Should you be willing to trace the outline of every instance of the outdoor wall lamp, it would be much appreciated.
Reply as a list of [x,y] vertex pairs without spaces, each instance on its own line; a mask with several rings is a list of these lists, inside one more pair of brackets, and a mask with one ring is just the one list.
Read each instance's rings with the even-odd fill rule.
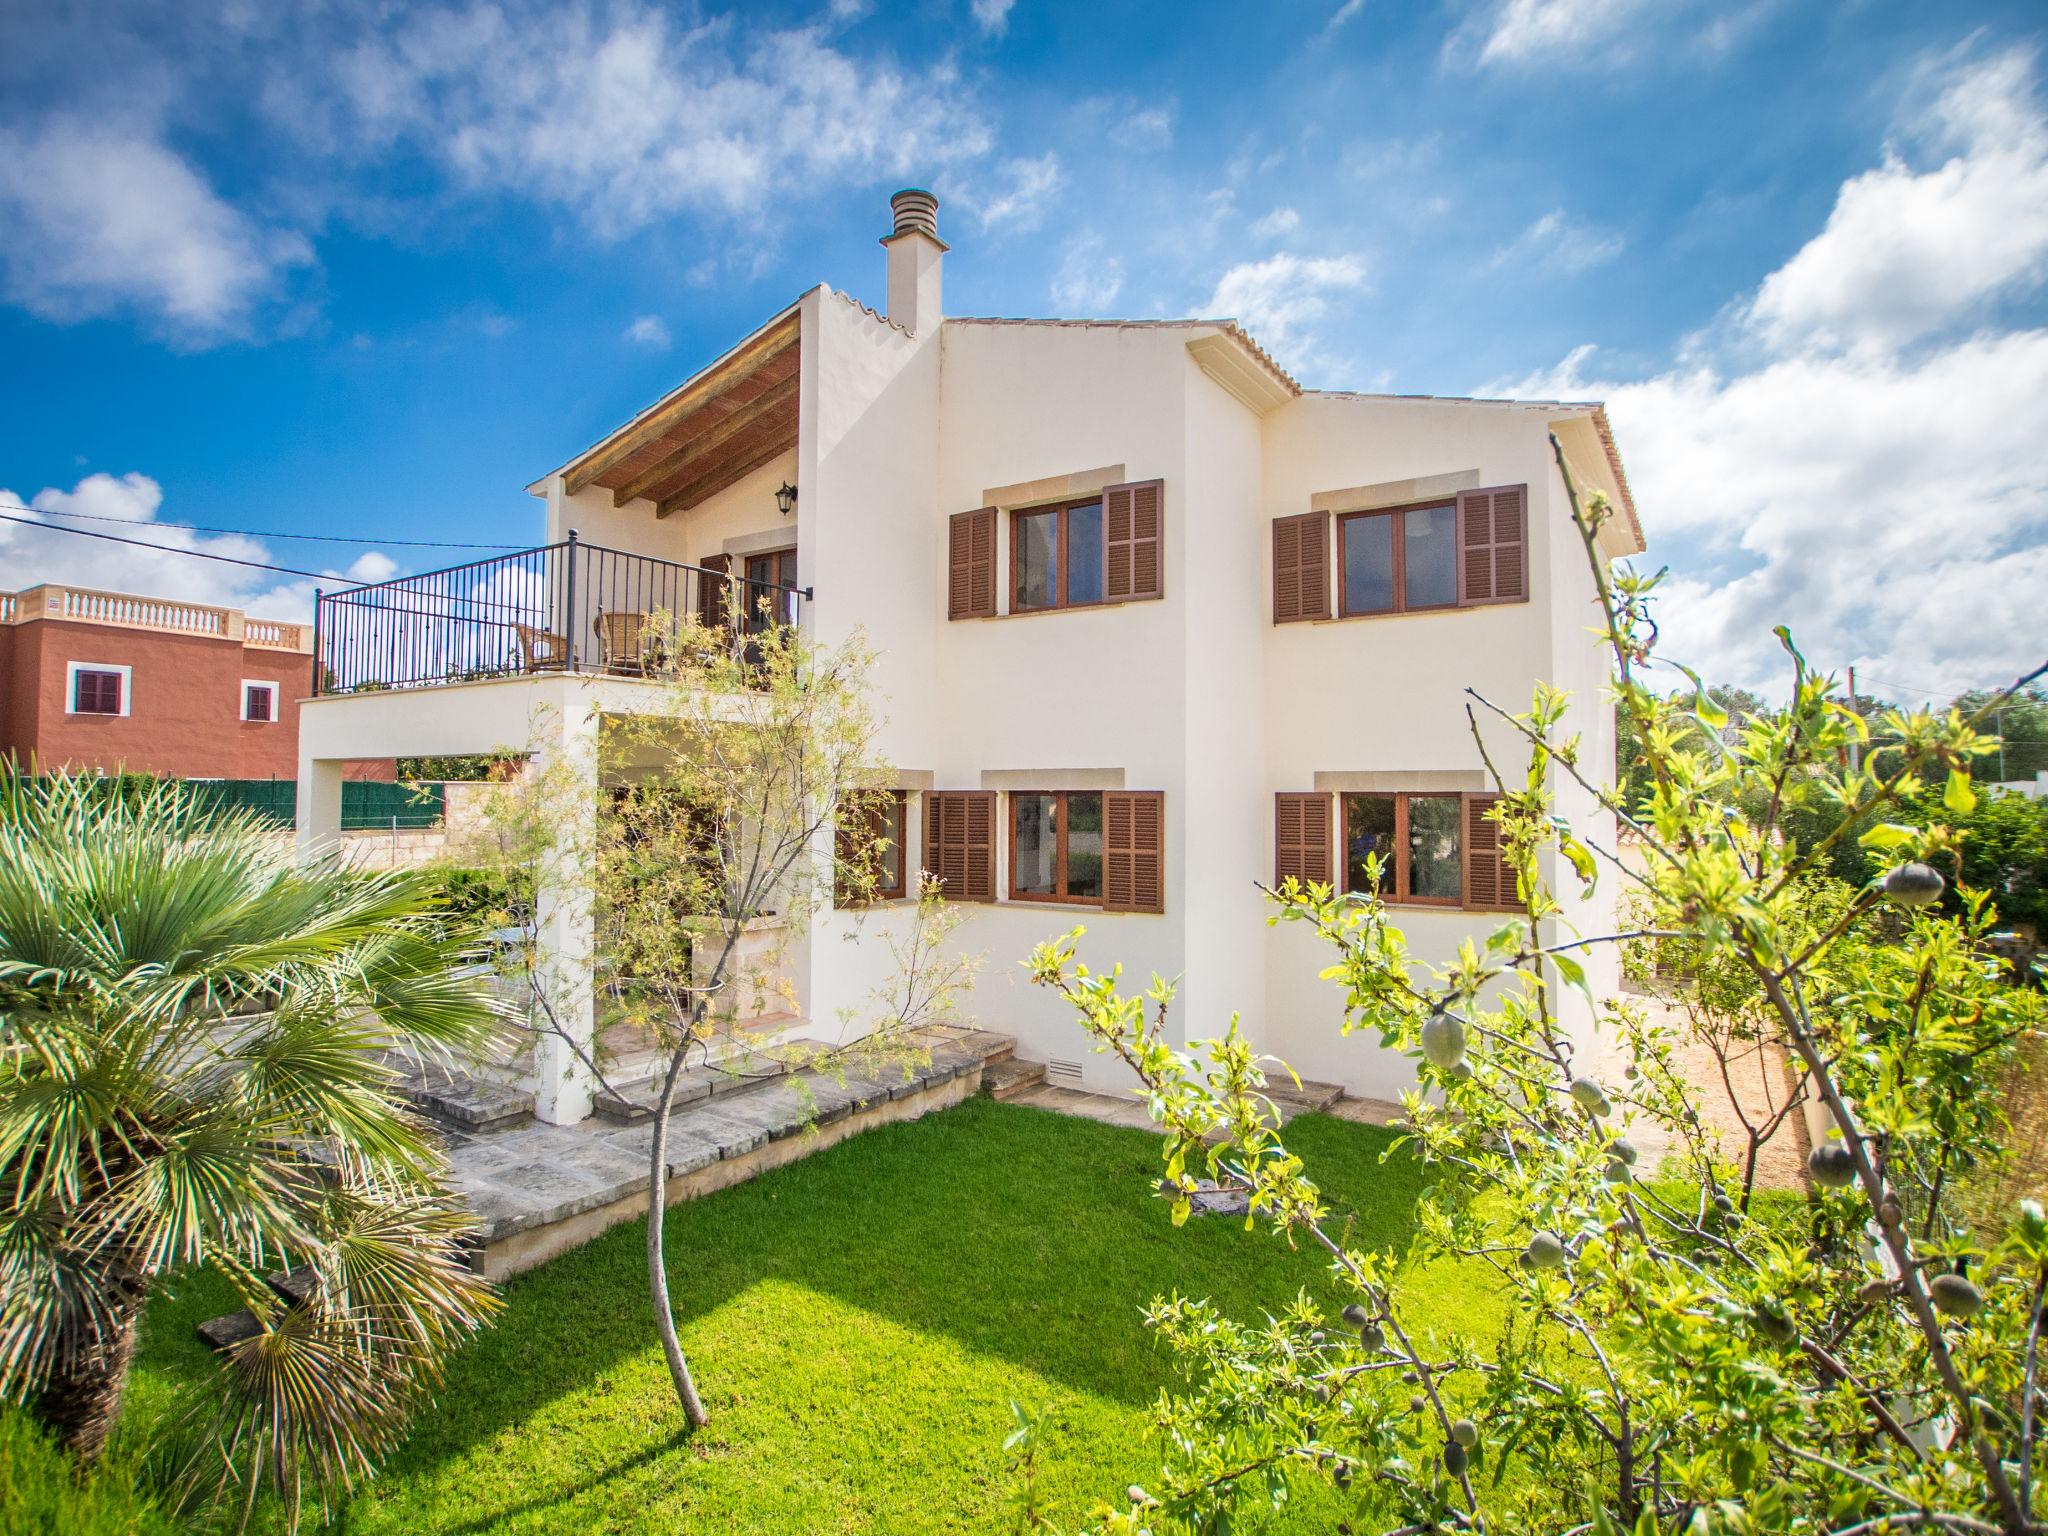
[[780,513],[786,517],[791,514],[798,495],[797,488],[792,484],[784,482],[775,493],[775,499]]

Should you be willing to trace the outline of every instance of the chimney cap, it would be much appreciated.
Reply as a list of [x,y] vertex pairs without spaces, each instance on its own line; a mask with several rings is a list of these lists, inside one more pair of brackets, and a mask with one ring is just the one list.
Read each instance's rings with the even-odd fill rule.
[[893,232],[881,242],[886,245],[907,235],[921,234],[933,240],[942,250],[948,248],[937,235],[936,222],[938,199],[930,191],[920,188],[903,188],[890,197],[893,218]]

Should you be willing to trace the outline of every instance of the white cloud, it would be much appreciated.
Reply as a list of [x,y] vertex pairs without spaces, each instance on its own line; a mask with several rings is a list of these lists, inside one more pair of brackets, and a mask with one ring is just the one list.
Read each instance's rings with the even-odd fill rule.
[[671,343],[671,334],[664,320],[659,315],[645,314],[635,318],[623,332],[622,339],[628,343],[658,350],[666,349]]
[[1314,362],[1320,356],[1315,327],[1327,312],[1331,296],[1364,289],[1367,270],[1356,255],[1310,258],[1282,252],[1260,261],[1232,266],[1219,280],[1204,312],[1212,316],[1236,318],[1275,355],[1298,366]]
[[1619,255],[1626,243],[1619,234],[1573,221],[1561,210],[1552,210],[1533,221],[1512,241],[1499,248],[1492,257],[1494,267],[1528,267],[1561,272],[1581,272],[1607,263]]
[[1129,113],[1112,127],[1109,135],[1112,141],[1122,147],[1137,149],[1162,149],[1170,146],[1173,139],[1174,112],[1170,106],[1148,108]]
[[1001,36],[1006,32],[1010,13],[1015,0],[970,0],[970,9],[973,20],[983,33],[992,36]]
[[1264,241],[1276,241],[1294,233],[1301,225],[1301,217],[1295,208],[1284,206],[1276,208],[1255,222],[1251,227],[1250,233],[1254,239]]
[[[1007,160],[998,168],[1005,185],[1002,191],[978,199],[980,224],[984,230],[1007,224],[1018,230],[1029,230],[1040,222],[1048,202],[1065,182],[1058,155],[1050,151],[1036,158]],[[977,200],[970,193],[968,201],[973,205]]]
[[1888,148],[1883,164],[1843,183],[1825,228],[1761,286],[1750,313],[1772,345],[1898,346],[1981,311],[2000,294],[2039,285],[2048,274],[2048,127],[2033,97],[2033,55],[2017,48],[1975,65],[1943,68],[1935,80],[1933,103],[1907,128],[1908,143],[1945,159],[1917,171],[1899,146]]
[[[1949,67],[1924,129],[1968,102],[1981,121],[1942,172],[1938,197],[1892,166],[1849,180],[1825,229],[1733,310],[1736,322],[1691,340],[1680,364],[1640,382],[1589,379],[1592,348],[1579,348],[1555,371],[1508,386],[1517,394],[1605,397],[1655,555],[1678,570],[1659,608],[1669,654],[1714,677],[1749,686],[1783,683],[1772,625],[1789,622],[1811,662],[1837,671],[1849,664],[1891,686],[1999,682],[2040,661],[2046,651],[2039,593],[2048,590],[2048,461],[2035,404],[2048,397],[2048,328],[1961,330],[1992,296],[2038,283],[2048,230],[1976,264],[1935,227],[1854,250],[1849,235],[1873,215],[1869,197],[1969,228],[2004,200],[1983,178],[2026,183],[2048,153],[2048,125],[2010,54]],[[1963,271],[1954,279],[1929,250],[1954,250]]]
[[0,130],[0,217],[9,231],[0,248],[7,297],[43,319],[70,321],[124,312],[136,312],[180,340],[203,343],[244,330],[254,307],[276,290],[283,270],[310,260],[310,248],[296,232],[265,229],[220,198],[192,166],[146,131],[59,117],[30,132]]
[[1099,235],[1088,233],[1070,242],[1065,249],[1061,266],[1051,285],[1050,292],[1056,314],[1061,316],[1094,317],[1106,314],[1121,290],[1124,276],[1121,260],[1105,253],[1104,243]]
[[[30,516],[43,526],[0,522],[0,564],[15,587],[55,582],[240,608],[263,618],[302,620],[311,618],[314,589],[389,579],[399,568],[387,554],[370,549],[341,570],[323,565],[298,544],[285,556],[254,536],[198,534],[157,520],[165,498],[160,484],[147,475],[94,473],[81,478],[70,491],[47,487],[30,499],[0,487],[0,501],[31,506],[32,513],[7,512],[10,517]],[[164,551],[186,551],[323,572],[321,578],[296,577]],[[60,527],[146,540],[155,550],[54,531]]]
[[1476,10],[1447,40],[1444,57],[1453,62],[1508,68],[1565,65],[1618,65],[1648,54],[1722,54],[1735,45],[1772,6],[1776,0],[1497,0]]
[[1362,11],[1366,0],[1343,0],[1342,4],[1331,14],[1323,29],[1323,35],[1327,37],[1335,33]]
[[599,238],[617,238],[682,210],[751,218],[787,192],[825,182],[925,174],[987,153],[991,131],[947,60],[914,70],[835,47],[820,26],[749,34],[729,17],[688,28],[655,7],[576,0],[546,9],[512,9],[475,1],[414,10],[314,65],[275,76],[264,94],[265,109],[281,128],[341,159],[378,160],[409,150],[425,155],[462,188],[562,204]]

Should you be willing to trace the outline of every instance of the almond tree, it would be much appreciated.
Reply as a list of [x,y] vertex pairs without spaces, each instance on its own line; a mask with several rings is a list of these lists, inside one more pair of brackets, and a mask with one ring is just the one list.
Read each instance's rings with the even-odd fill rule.
[[[1988,895],[1964,888],[1950,916],[1935,905],[1958,865],[1955,833],[1886,818],[1931,781],[1965,817],[1985,715],[1904,713],[1866,722],[1782,635],[1791,703],[1735,730],[1702,686],[1668,697],[1649,685],[1656,577],[1608,572],[1594,545],[1607,505],[1573,507],[1602,594],[1617,700],[1648,769],[1642,797],[1625,804],[1560,731],[1565,699],[1543,686],[1521,714],[1472,694],[1468,713],[1508,728],[1527,753],[1497,812],[1525,910],[1446,965],[1420,964],[1376,896],[1291,884],[1274,894],[1274,920],[1309,924],[1330,946],[1350,1028],[1417,1058],[1420,1087],[1403,1098],[1410,1148],[1432,1168],[1409,1254],[1350,1247],[1263,1093],[1269,1069],[1235,1027],[1188,1051],[1167,1043],[1168,984],[1127,996],[1118,975],[1081,964],[1073,934],[1036,952],[1034,978],[1064,995],[1098,1044],[1131,1067],[1166,1134],[1161,1190],[1183,1220],[1198,1177],[1240,1190],[1276,1234],[1327,1253],[1328,1295],[1276,1298],[1269,1317],[1243,1322],[1196,1298],[1155,1300],[1147,1316],[1191,1381],[1159,1409],[1167,1454],[1155,1483],[1098,1512],[1092,1529],[1120,1532],[1223,1531],[1246,1503],[1279,1502],[1306,1479],[1335,1485],[1355,1532],[1685,1533],[2035,1532],[2043,1396],[2039,1383],[2048,1219],[2031,1200],[1972,1227],[1960,1196],[1972,1173],[2000,1155],[1999,1067],[2048,1020],[2039,991],[2011,985],[1984,943],[1996,920]],[[1565,990],[1588,991],[1580,957],[1591,945],[1642,941],[1680,943],[1733,991],[1824,1116],[1807,1198],[1762,1199],[1700,1120],[1666,1032],[1625,1001],[1587,998],[1624,1046],[1619,1076],[1601,1081],[1560,1014]],[[1484,1267],[1505,1320],[1425,1334],[1408,1297],[1416,1266],[1437,1258]],[[1538,874],[1543,849],[1576,879],[1633,885],[1648,915],[1643,931],[1557,937],[1559,905]],[[1552,811],[1557,776],[1573,778],[1648,850],[1646,873],[1624,864],[1597,829],[1568,827]],[[1816,901],[1812,872],[1855,826],[1890,866],[1867,886]],[[1652,1118],[1676,1131],[1676,1153],[1658,1170],[1641,1163],[1630,1132]],[[1787,837],[1782,812],[1794,801],[1834,807],[1830,830]],[[1875,728],[1897,744],[1879,763],[1862,750]]]
[[[873,753],[878,726],[866,684],[873,660],[861,636],[827,646],[780,622],[706,626],[650,616],[638,653],[650,659],[641,711],[606,719],[589,772],[555,760],[489,796],[477,856],[507,875],[516,937],[506,967],[533,1002],[534,1029],[568,1045],[606,1093],[620,1095],[609,1053],[573,1028],[565,1001],[587,975],[596,978],[600,1033],[621,1031],[653,1046],[646,1259],[653,1316],[680,1403],[694,1426],[709,1419],[676,1330],[663,1249],[670,1130],[678,1085],[687,1069],[718,1057],[728,1070],[785,1073],[801,1088],[795,1068],[876,1076],[926,1059],[920,1031],[950,1021],[974,964],[945,941],[957,918],[931,882],[882,934],[890,975],[864,1016],[842,1020],[848,1040],[819,1050],[780,1045],[772,1068],[759,1060],[750,1018],[780,1010],[782,955],[829,897],[849,909],[868,905],[888,846],[885,821],[865,813],[886,774]],[[552,883],[555,899],[581,903],[592,915],[588,950],[551,955],[540,942],[536,897]],[[773,916],[780,942],[762,947],[762,919]]]

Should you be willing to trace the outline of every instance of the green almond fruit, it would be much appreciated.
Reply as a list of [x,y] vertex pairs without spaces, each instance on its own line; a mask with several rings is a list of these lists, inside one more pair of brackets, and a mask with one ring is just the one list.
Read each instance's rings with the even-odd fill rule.
[[1369,1320],[1369,1316],[1364,1307],[1356,1303],[1345,1305],[1341,1313],[1342,1321],[1353,1327],[1363,1327]]
[[1469,1448],[1477,1444],[1478,1432],[1476,1424],[1470,1418],[1460,1418],[1452,1422],[1449,1432],[1452,1441],[1461,1446]]
[[1929,1283],[1930,1296],[1935,1306],[1944,1313],[1964,1319],[1974,1317],[1984,1306],[1984,1296],[1980,1289],[1965,1276],[1948,1273],[1935,1276]]
[[1424,1056],[1432,1065],[1447,1072],[1462,1063],[1466,1052],[1466,1033],[1462,1020],[1446,1011],[1433,1012],[1422,1027],[1421,1043]]
[[1630,1140],[1624,1137],[1615,1140],[1609,1147],[1609,1154],[1632,1168],[1638,1161],[1638,1151]]
[[1578,1077],[1573,1080],[1570,1086],[1571,1096],[1578,1105],[1592,1115],[1604,1117],[1612,1113],[1612,1107],[1608,1097],[1600,1084],[1588,1077]]
[[1894,868],[1883,877],[1882,888],[1886,897],[1897,904],[1915,908],[1928,906],[1939,900],[1945,888],[1945,878],[1928,864],[1910,860]]
[[1798,1335],[1797,1326],[1786,1314],[1772,1307],[1758,1307],[1751,1311],[1751,1320],[1758,1330],[1774,1343],[1782,1346],[1790,1344]]
[[1562,1243],[1555,1233],[1545,1230],[1540,1230],[1533,1234],[1522,1256],[1526,1267],[1533,1271],[1549,1271],[1561,1268],[1565,1260],[1565,1251]]
[[1809,1156],[1808,1163],[1810,1175],[1815,1183],[1825,1188],[1836,1189],[1847,1187],[1855,1181],[1857,1175],[1854,1155],[1847,1146],[1837,1142],[1826,1142],[1814,1148]]
[[1451,1477],[1459,1477],[1464,1474],[1469,1464],[1469,1454],[1466,1447],[1453,1441],[1445,1446],[1442,1459],[1445,1470]]

